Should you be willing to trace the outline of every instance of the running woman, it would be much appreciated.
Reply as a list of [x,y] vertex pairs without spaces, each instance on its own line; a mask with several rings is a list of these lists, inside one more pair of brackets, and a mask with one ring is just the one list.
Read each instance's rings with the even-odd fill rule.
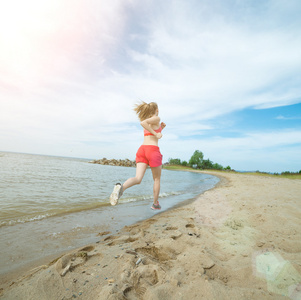
[[136,105],[134,109],[140,120],[140,124],[144,129],[144,141],[136,153],[136,176],[128,179],[122,184],[118,183],[116,184],[110,197],[110,204],[115,206],[125,190],[133,186],[141,183],[148,166],[150,166],[154,180],[153,191],[154,200],[151,208],[155,210],[160,210],[161,208],[158,200],[160,189],[160,184],[162,164],[162,156],[158,144],[158,140],[162,138],[162,134],[161,132],[167,124],[160,122],[158,105],[154,102],[148,103],[143,102]]

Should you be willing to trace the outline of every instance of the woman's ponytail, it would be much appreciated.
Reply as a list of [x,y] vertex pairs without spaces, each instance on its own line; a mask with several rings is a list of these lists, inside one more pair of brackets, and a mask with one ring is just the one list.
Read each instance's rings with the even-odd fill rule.
[[154,115],[155,114],[158,107],[158,105],[154,102],[149,103],[143,102],[139,103],[141,104],[136,104],[134,110],[138,116],[140,120],[141,121],[142,121]]

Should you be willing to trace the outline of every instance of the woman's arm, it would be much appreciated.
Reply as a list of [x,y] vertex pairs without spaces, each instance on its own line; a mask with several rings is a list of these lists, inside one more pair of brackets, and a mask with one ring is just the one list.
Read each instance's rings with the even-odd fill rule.
[[155,132],[151,125],[158,125],[160,122],[160,118],[158,116],[154,116],[150,118],[144,120],[140,123],[142,127],[151,133],[158,138],[158,139],[162,137],[162,134],[160,133]]

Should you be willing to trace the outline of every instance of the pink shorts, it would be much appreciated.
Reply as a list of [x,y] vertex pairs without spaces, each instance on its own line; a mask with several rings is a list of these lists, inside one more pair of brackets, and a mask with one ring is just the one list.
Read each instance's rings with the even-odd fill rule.
[[162,165],[162,154],[161,154],[158,146],[152,145],[141,145],[136,154],[136,163],[142,162],[147,164],[151,167],[157,167]]

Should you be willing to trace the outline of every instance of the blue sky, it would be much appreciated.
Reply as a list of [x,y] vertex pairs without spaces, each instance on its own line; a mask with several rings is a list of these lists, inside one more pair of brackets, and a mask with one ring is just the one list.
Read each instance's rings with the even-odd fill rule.
[[156,101],[159,105],[161,119],[167,124],[160,146],[165,162],[170,158],[189,160],[195,149],[202,151],[205,157],[238,170],[256,170],[278,172],[288,170],[298,172],[301,168],[301,50],[300,21],[301,2],[297,0],[284,1],[210,0],[187,1],[95,0],[85,1],[81,0],[65,1],[12,0],[0,3],[0,151],[10,151],[92,158],[127,158],[134,159],[136,151],[143,139],[142,130],[132,109],[139,100]]

